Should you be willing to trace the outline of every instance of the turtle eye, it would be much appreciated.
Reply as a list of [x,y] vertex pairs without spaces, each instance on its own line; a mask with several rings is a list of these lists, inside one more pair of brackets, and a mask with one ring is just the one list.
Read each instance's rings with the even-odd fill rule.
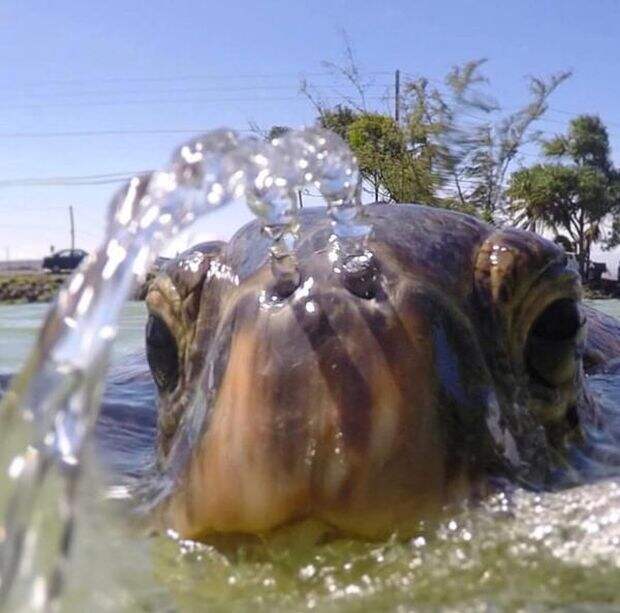
[[576,372],[583,336],[583,322],[576,301],[569,298],[555,300],[538,316],[530,330],[526,347],[526,362],[529,373],[536,381],[550,387],[557,387],[567,383],[572,380]]
[[177,386],[179,375],[178,352],[175,337],[161,317],[150,313],[146,327],[146,346],[147,360],[153,377],[157,386],[160,391],[172,391]]

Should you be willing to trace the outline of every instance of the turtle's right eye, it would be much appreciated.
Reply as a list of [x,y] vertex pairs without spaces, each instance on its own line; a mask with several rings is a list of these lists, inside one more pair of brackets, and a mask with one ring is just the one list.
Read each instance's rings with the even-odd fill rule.
[[174,336],[162,318],[150,313],[146,327],[146,348],[147,360],[153,377],[157,386],[160,391],[172,391],[177,386],[179,375],[179,366],[177,345]]

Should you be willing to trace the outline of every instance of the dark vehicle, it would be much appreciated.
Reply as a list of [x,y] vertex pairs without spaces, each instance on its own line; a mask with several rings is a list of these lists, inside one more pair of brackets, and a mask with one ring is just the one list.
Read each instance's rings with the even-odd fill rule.
[[78,267],[81,262],[87,255],[85,251],[78,249],[67,249],[55,253],[43,259],[42,267],[53,272],[58,272],[66,270],[73,270]]

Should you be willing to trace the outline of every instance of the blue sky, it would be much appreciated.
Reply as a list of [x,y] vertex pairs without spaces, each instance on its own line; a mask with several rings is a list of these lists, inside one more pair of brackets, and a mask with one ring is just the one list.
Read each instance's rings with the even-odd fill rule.
[[[323,60],[340,61],[343,52],[342,29],[347,31],[362,70],[374,81],[371,104],[386,106],[381,99],[392,83],[395,69],[440,80],[453,64],[476,58],[489,58],[485,72],[500,103],[511,109],[526,100],[526,75],[545,75],[563,69],[574,69],[574,76],[552,97],[551,110],[539,128],[552,134],[563,130],[572,113],[598,112],[609,127],[616,163],[620,163],[620,69],[617,27],[620,22],[620,3],[614,0],[460,1],[320,1],[207,2],[172,0],[88,2],[5,0],[0,4],[0,209],[0,259],[41,256],[52,244],[59,248],[68,245],[67,205],[75,207],[79,245],[91,250],[102,236],[104,211],[116,184],[32,186],[22,180],[126,173],[163,166],[175,145],[197,132],[224,125],[246,130],[251,122],[267,129],[272,124],[302,126],[315,118],[311,105],[298,93],[300,78],[305,74],[329,97],[345,88],[326,72]],[[240,205],[219,212],[201,224],[196,239],[208,231],[226,237],[250,216]],[[609,261],[615,270],[616,255]]]

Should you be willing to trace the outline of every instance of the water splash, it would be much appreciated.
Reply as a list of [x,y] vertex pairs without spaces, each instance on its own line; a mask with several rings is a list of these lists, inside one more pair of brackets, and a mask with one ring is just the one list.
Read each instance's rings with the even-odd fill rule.
[[[0,495],[5,512],[0,528],[0,607],[42,609],[53,607],[62,592],[64,569],[73,539],[76,492],[83,465],[84,446],[97,417],[103,376],[106,370],[121,308],[134,285],[144,276],[154,256],[170,238],[208,212],[243,196],[260,221],[264,232],[271,240],[271,263],[279,299],[293,292],[301,280],[293,250],[298,227],[297,191],[315,185],[327,201],[333,228],[334,266],[352,261],[363,269],[371,256],[365,247],[370,228],[364,224],[359,197],[359,173],[353,156],[338,136],[320,128],[290,132],[269,143],[253,137],[241,138],[233,130],[214,130],[179,147],[166,169],[132,179],[112,200],[104,242],[63,288],[49,313],[28,363],[0,407],[1,448],[0,467],[9,474],[11,487]],[[59,503],[56,508],[42,508],[41,491],[48,486]],[[44,535],[54,540],[42,547]]]

